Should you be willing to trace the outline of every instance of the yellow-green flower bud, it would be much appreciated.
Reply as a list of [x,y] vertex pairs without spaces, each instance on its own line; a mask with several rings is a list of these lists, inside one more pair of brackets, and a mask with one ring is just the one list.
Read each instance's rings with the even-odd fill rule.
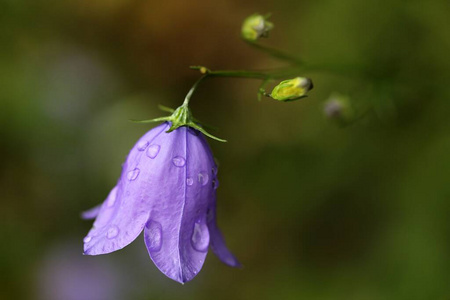
[[303,77],[296,77],[296,78],[288,80],[283,81],[276,86],[273,90],[271,94],[271,98],[281,101],[291,101],[306,97],[306,93],[313,88],[313,84],[311,79]]
[[253,14],[245,19],[243,23],[241,33],[243,38],[248,41],[255,41],[261,37],[267,37],[269,32],[273,27],[273,23],[267,21],[267,17],[263,16],[259,14]]

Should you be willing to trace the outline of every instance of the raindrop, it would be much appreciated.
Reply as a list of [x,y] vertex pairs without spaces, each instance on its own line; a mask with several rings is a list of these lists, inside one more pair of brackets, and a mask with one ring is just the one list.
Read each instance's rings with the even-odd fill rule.
[[83,240],[84,243],[89,243],[91,241],[92,237],[88,236],[86,236]]
[[191,244],[194,249],[200,252],[205,252],[208,250],[209,242],[209,234],[208,229],[205,223],[196,221],[198,222],[195,222],[192,236],[191,240]]
[[139,151],[143,151],[148,147],[149,143],[148,141],[142,141],[138,143],[137,146],[137,150]]
[[212,169],[212,173],[215,175],[219,174],[218,173],[218,169],[215,165]]
[[146,154],[149,158],[154,159],[158,154],[160,150],[160,146],[155,144],[149,146],[146,152]]
[[219,187],[219,182],[217,178],[212,180],[212,185],[215,190]]
[[200,172],[198,175],[198,182],[203,186],[204,186],[208,183],[209,179],[209,178],[208,174],[204,173],[205,172]]
[[117,226],[112,226],[108,229],[107,233],[107,237],[108,239],[112,239],[116,237],[117,237],[118,233],[119,235],[119,230]]
[[186,180],[186,184],[189,186],[192,186],[194,182],[195,181],[191,178],[189,176]]
[[173,158],[173,164],[177,167],[181,167],[185,166],[186,161],[185,160],[183,157],[177,156]]
[[127,176],[128,180],[132,181],[136,179],[138,176],[140,172],[140,169],[139,168],[135,168],[135,169],[128,172]]
[[160,223],[152,220],[149,220],[146,225],[146,231],[145,238],[146,244],[149,250],[153,252],[156,252],[160,250],[162,245],[162,228]]

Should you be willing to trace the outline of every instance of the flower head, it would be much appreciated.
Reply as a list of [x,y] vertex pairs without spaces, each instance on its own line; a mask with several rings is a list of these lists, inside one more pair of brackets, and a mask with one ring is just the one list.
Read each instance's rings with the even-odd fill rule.
[[100,208],[91,210],[83,215],[87,218],[96,218],[93,227],[84,239],[84,254],[89,255],[105,254],[121,249],[131,243],[143,230],[145,243],[151,258],[161,272],[170,278],[181,283],[189,281],[195,277],[202,268],[209,247],[226,264],[234,267],[239,266],[239,262],[227,248],[216,223],[216,208],[217,168],[211,151],[203,134],[197,130],[185,126],[179,127],[170,132],[172,123],[166,122],[147,132],[131,150],[123,166],[120,178]]
[[273,23],[267,21],[268,17],[258,14],[253,14],[245,19],[242,26],[241,33],[243,39],[249,41],[253,42],[257,40],[262,37],[267,37],[269,31],[274,27]]

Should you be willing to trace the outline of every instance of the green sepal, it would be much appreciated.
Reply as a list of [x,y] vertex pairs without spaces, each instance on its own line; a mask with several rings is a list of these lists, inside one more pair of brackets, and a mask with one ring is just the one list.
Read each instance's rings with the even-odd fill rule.
[[151,123],[160,122],[171,121],[171,117],[162,117],[158,118],[145,120],[137,120],[131,119],[128,121],[135,123],[142,123],[140,124],[147,123]]
[[305,98],[309,97],[306,95],[302,95],[304,96],[300,96],[296,98],[291,98],[293,99],[289,98],[283,100],[281,100],[279,101],[286,102],[290,102]]
[[161,105],[158,105],[158,108],[162,111],[170,113],[172,113],[176,110],[169,107]]
[[186,125],[190,127],[191,127],[201,132],[206,136],[217,141],[222,142],[227,142],[227,140],[221,139],[217,137],[216,137],[209,133],[200,126],[197,124],[193,122],[190,123]]
[[[201,125],[206,128],[213,130],[217,130],[218,128],[214,126],[207,124],[191,116],[193,121],[196,123]],[[158,105],[158,108],[163,111],[171,113],[174,113],[175,109],[173,109],[169,107],[161,105]]]
[[171,122],[171,127],[166,132],[168,133],[173,131],[180,127],[185,126],[193,128],[201,132],[206,136],[217,141],[222,142],[227,142],[226,140],[218,138],[207,132],[204,128],[199,125],[201,123],[193,117],[187,105],[183,105],[174,110],[168,107],[163,106],[159,104],[159,108],[164,111],[171,112],[172,114],[171,116],[163,117],[147,120],[130,120],[131,122],[138,123],[146,123],[163,122],[167,122],[165,121]]

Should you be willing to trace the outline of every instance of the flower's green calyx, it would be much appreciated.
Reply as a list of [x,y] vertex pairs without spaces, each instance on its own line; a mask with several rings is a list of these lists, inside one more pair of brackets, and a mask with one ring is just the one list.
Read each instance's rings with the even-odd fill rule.
[[311,79],[304,77],[296,77],[296,78],[288,80],[283,81],[276,86],[273,90],[271,94],[271,98],[281,101],[292,101],[300,99],[306,97],[306,93],[313,88],[313,84]]
[[242,26],[241,33],[243,39],[247,41],[253,42],[257,40],[262,37],[267,37],[270,30],[274,27],[273,23],[267,21],[268,16],[264,16],[259,14],[253,14],[245,19]]
[[[226,140],[216,137],[207,132],[203,127],[199,125],[201,123],[193,117],[191,112],[187,105],[184,104],[174,110],[171,116],[163,117],[154,119],[146,120],[131,120],[132,122],[139,123],[169,122],[171,122],[171,126],[167,132],[171,132],[182,126],[187,126],[195,129],[199,131],[209,138],[222,142],[226,142]],[[162,106],[159,108],[165,111],[169,111],[172,109]]]

